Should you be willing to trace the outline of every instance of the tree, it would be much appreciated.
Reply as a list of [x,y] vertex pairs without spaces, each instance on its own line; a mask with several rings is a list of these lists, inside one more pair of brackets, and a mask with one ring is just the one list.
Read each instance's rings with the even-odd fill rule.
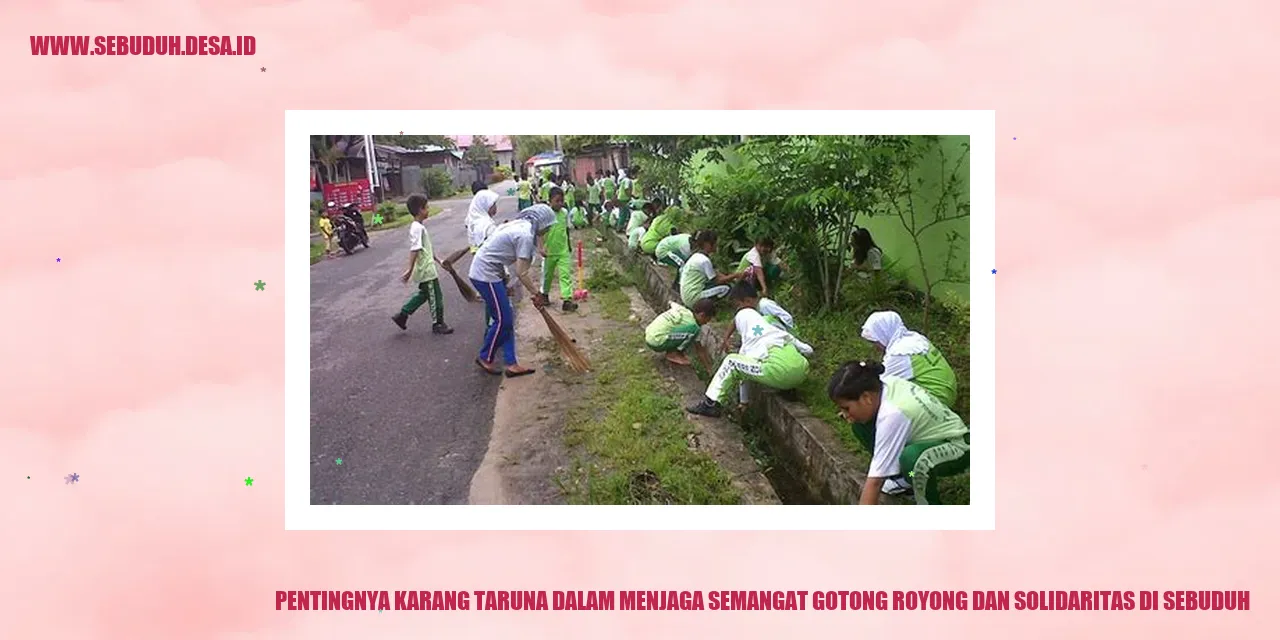
[[[961,175],[961,169],[965,167],[970,147],[967,141],[961,145],[961,154],[949,165],[939,136],[925,136],[904,146],[900,152],[900,162],[891,185],[886,194],[892,212],[898,218],[911,239],[915,250],[924,287],[923,331],[928,329],[929,313],[935,289],[943,283],[968,284],[968,251],[960,251],[966,243],[961,235],[953,229],[946,232],[947,253],[939,270],[930,269],[925,260],[925,246],[932,246],[934,236],[942,230],[938,225],[968,219],[970,215],[970,204],[967,195],[967,175]],[[921,168],[936,158],[938,196],[931,202],[927,202],[923,194],[926,181]]]
[[738,136],[615,136],[615,140],[627,143],[632,151],[632,164],[638,167],[647,187],[660,193],[677,194],[682,191],[684,175],[695,155],[702,151],[707,151],[707,160],[712,161],[724,160],[717,149],[736,143]]
[[825,311],[839,304],[844,276],[852,260],[852,240],[859,215],[872,213],[895,177],[896,149],[904,144],[900,136],[766,136],[752,138],[738,147],[742,161],[725,166],[723,172],[714,173],[693,185],[695,200],[711,217],[711,224],[741,242],[767,235],[784,245],[793,256],[804,291],[818,298],[817,302]]
[[608,146],[611,141],[611,136],[605,135],[566,135],[561,137],[562,149],[567,156],[575,156],[591,150]]
[[442,135],[378,135],[374,137],[375,143],[392,145],[412,149],[427,146],[436,146],[446,149],[456,149],[456,143],[451,137]]
[[492,170],[496,160],[495,155],[485,136],[475,134],[472,138],[472,144],[464,151],[463,161],[474,167],[481,176],[487,176]]
[[554,149],[554,137],[547,135],[532,135],[530,136],[511,136],[512,141],[515,152],[517,163],[522,166],[529,158],[540,153]]

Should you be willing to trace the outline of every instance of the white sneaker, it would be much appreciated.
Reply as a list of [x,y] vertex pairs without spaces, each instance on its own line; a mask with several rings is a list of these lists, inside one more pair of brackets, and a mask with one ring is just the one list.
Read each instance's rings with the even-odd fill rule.
[[882,493],[889,495],[900,495],[908,492],[912,490],[911,483],[906,479],[901,477],[887,478],[882,487]]

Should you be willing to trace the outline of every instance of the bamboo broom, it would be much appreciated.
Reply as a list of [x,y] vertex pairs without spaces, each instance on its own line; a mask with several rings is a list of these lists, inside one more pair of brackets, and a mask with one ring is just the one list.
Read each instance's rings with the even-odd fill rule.
[[480,296],[470,284],[454,271],[453,266],[440,261],[437,261],[440,266],[451,275],[456,285],[464,299],[468,302],[474,303],[480,301]]
[[590,370],[591,365],[585,356],[577,347],[574,341],[554,319],[546,309],[542,307],[539,311],[560,348],[562,353],[572,369],[577,372],[584,373]]

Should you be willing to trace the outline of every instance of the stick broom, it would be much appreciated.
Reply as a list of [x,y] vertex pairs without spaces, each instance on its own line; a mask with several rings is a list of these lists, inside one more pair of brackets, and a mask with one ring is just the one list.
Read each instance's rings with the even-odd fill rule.
[[556,341],[570,367],[576,372],[584,373],[590,370],[591,364],[577,347],[573,340],[554,319],[544,307],[539,311]]

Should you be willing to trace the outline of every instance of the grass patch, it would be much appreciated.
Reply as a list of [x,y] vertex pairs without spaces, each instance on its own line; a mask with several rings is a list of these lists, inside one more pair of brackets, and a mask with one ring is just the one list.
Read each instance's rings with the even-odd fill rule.
[[688,439],[694,432],[679,403],[680,393],[656,371],[653,355],[644,350],[642,337],[634,331],[613,331],[605,336],[599,362],[608,362],[608,367],[597,373],[587,403],[569,412],[565,441],[578,455],[573,463],[557,480],[570,504],[740,504],[741,496],[732,485],[729,475],[708,455],[689,448]]
[[634,286],[635,280],[633,275],[620,272],[616,269],[610,253],[606,250],[598,253],[594,252],[584,255],[587,272],[585,283],[592,300],[598,302],[603,318],[623,323],[628,320],[632,312],[630,298],[623,289],[629,286]]
[[310,245],[310,264],[314,264],[324,259],[325,245],[323,241],[313,241]]

